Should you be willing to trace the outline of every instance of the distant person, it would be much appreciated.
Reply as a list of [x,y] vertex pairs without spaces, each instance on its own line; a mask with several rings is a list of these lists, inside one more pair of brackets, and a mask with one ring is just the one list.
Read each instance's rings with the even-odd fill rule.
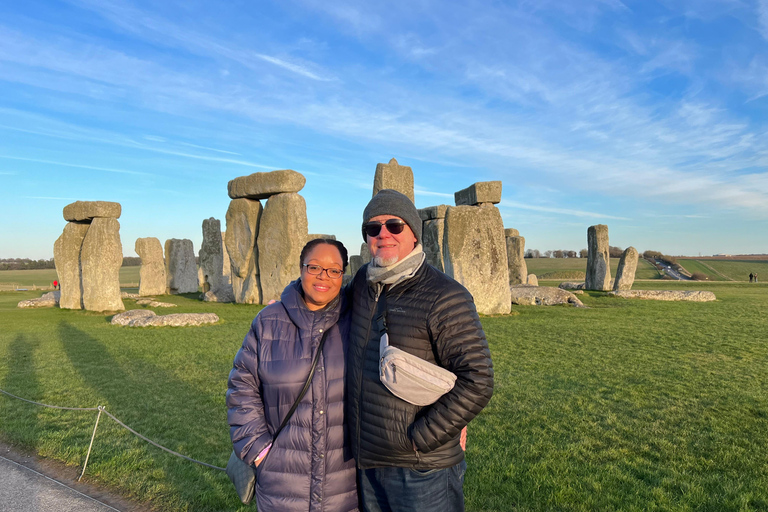
[[57,290],[59,286],[59,284],[58,280],[54,280],[53,282],[53,286],[54,290]]
[[751,272],[749,275],[749,282],[752,283],[753,281],[753,275]]
[[758,278],[756,272],[754,275],[754,282],[756,283],[758,282]]

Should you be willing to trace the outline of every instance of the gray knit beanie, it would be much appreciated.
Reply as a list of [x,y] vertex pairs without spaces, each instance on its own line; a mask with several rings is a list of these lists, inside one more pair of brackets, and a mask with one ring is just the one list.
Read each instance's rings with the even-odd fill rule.
[[[373,197],[366,207],[363,214],[363,224],[367,223],[371,218],[381,215],[392,215],[401,218],[412,230],[417,240],[417,244],[422,242],[422,222],[419,214],[414,204],[408,197],[401,193],[391,189],[382,189]],[[364,231],[363,238],[367,241]]]

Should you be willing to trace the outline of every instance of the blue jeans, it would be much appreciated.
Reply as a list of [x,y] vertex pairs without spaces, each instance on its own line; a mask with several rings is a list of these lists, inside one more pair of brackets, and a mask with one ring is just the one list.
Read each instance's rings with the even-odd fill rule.
[[364,512],[405,512],[409,511],[428,512],[464,512],[463,482],[466,469],[466,460],[452,467],[425,471],[407,468],[389,467],[358,470],[359,490]]

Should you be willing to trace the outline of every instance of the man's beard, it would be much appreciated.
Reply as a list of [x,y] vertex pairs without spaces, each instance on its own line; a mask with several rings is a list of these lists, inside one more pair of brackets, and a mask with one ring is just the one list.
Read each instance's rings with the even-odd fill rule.
[[398,262],[398,256],[394,256],[389,258],[384,258],[379,256],[375,256],[373,260],[374,265],[380,267],[388,267]]

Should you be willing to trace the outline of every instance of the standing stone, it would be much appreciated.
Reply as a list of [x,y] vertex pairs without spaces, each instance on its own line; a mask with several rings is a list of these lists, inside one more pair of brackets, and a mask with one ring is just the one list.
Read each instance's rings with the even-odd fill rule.
[[257,240],[259,273],[262,293],[262,301],[279,300],[283,289],[292,281],[299,277],[300,254],[308,234],[308,228],[305,199],[296,193],[275,194],[269,198],[263,212]]
[[256,245],[263,209],[261,203],[257,200],[243,199],[232,200],[225,217],[227,226],[225,244],[230,261],[231,275],[230,277],[236,303],[256,304],[261,303],[262,297],[259,280],[258,254]]
[[488,181],[486,182],[478,182],[465,189],[455,192],[454,196],[456,206],[467,205],[471,206],[490,203],[497,204],[501,201],[502,185],[502,181]]
[[162,295],[166,293],[167,280],[163,255],[163,248],[159,240],[154,237],[148,237],[144,238],[138,238],[135,243],[135,250],[141,259],[139,290],[139,296],[147,296]]
[[231,264],[228,253],[225,246],[226,232],[221,232],[221,242],[223,250],[222,251],[223,261],[222,270],[224,278],[227,283],[230,283],[231,268]]
[[352,255],[349,259],[349,265],[348,267],[350,276],[355,276],[357,272],[363,265],[361,256],[357,255]]
[[91,224],[85,223],[68,222],[64,228],[62,235],[54,242],[54,260],[61,291],[59,306],[64,309],[82,309],[82,297],[81,266],[80,259],[83,240]]
[[634,281],[639,255],[637,250],[633,247],[628,247],[623,253],[620,259],[616,275],[613,286],[613,291],[620,291],[631,290]]
[[363,243],[361,246],[360,254],[361,260],[362,261],[361,266],[369,263],[372,261],[372,257],[367,243]]
[[115,202],[99,201],[77,201],[64,207],[63,214],[65,220],[78,222],[81,221],[89,221],[95,218],[119,218],[121,214],[121,205]]
[[[510,286],[520,284],[525,284],[528,274],[527,269],[527,265],[524,258],[525,248],[525,238],[518,235],[511,236],[507,234],[506,239],[506,247],[509,269],[509,282]],[[504,233],[517,232],[517,230],[507,229]]]
[[588,257],[585,284],[585,289],[590,290],[610,290],[610,266],[608,226],[600,224],[588,227]]
[[459,206],[447,208],[443,248],[445,272],[466,287],[474,298],[478,312],[485,314],[508,314],[511,309],[511,299],[503,222],[499,210],[492,206],[482,207]]
[[505,228],[505,237],[513,237],[520,236],[519,232],[517,229],[511,228]]
[[538,279],[536,275],[532,273],[527,276],[527,280],[526,284],[530,286],[533,286],[538,287]]
[[122,247],[119,232],[120,225],[116,218],[94,218],[84,238],[81,253],[82,283],[82,301],[84,309],[91,311],[121,311],[125,309],[121,297],[120,290],[119,273],[123,260]]
[[192,241],[188,239],[170,239],[165,241],[165,263],[168,293],[172,294],[193,293],[198,292],[198,278],[193,245]]
[[443,245],[445,217],[448,205],[437,205],[418,210],[423,223],[422,228],[422,245],[427,263],[444,272]]
[[308,234],[307,237],[307,242],[311,241],[315,239],[325,239],[336,240],[336,236],[335,235],[323,234]]
[[297,193],[304,187],[306,180],[304,176],[297,172],[292,170],[278,170],[269,172],[258,172],[247,176],[235,178],[228,183],[228,193],[231,199],[245,198],[258,200],[267,198],[273,195],[281,193]]
[[211,217],[211,218],[203,220],[202,225],[203,240],[199,254],[199,265],[203,272],[203,280],[207,275],[207,280],[211,290],[216,290],[220,288],[224,282],[223,273],[223,252],[220,221]]
[[402,193],[408,197],[414,203],[414,181],[412,167],[403,166],[399,165],[396,159],[392,158],[388,164],[378,163],[376,168],[374,180],[373,193],[372,197],[376,195],[381,189],[392,189]]

